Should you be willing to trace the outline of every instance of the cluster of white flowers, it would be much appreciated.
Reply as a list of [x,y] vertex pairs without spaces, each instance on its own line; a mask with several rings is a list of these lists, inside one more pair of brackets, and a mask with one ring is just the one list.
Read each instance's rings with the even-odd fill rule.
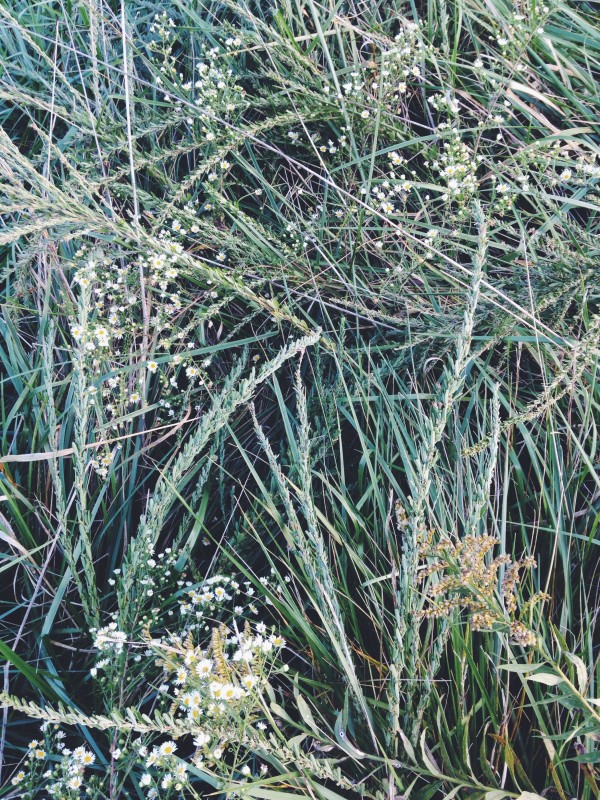
[[75,339],[84,343],[86,350],[92,351],[99,347],[109,347],[113,338],[119,340],[123,337],[123,326],[130,317],[132,308],[139,303],[139,298],[134,291],[129,291],[130,273],[127,265],[114,258],[110,258],[101,248],[93,248],[84,242],[75,254],[76,269],[74,275],[74,282],[83,290],[89,290],[97,316],[102,322],[93,329],[79,330],[76,325],[72,326],[72,332]]
[[[582,176],[586,178],[595,179],[600,178],[600,164],[595,160],[589,161],[585,159],[581,159],[578,165],[579,170]],[[595,159],[594,154],[590,158]]]
[[[144,771],[140,777],[139,784],[145,791],[145,797],[149,800],[164,796],[166,790],[173,790],[179,793],[185,789],[190,777],[190,767],[186,760],[178,758],[177,745],[173,740],[167,740],[149,749],[142,739],[132,742],[132,750],[137,756],[136,760],[143,765]],[[225,753],[226,741],[215,740],[215,735],[199,729],[194,736],[193,743],[196,749],[193,755],[187,758],[196,769],[202,769],[206,763],[214,763],[222,759]],[[238,765],[239,772],[238,783],[243,783],[253,772],[247,764]],[[259,771],[263,776],[268,769],[264,764],[259,766]]]
[[118,654],[122,652],[127,642],[127,634],[119,630],[116,622],[112,622],[100,629],[93,629],[89,632],[94,636],[93,647],[101,652],[109,651]]
[[430,106],[439,112],[446,112],[455,118],[460,112],[460,105],[456,96],[449,91],[448,91],[443,94],[437,93],[429,97],[427,101]]
[[[393,46],[382,50],[380,44],[373,41],[364,43],[363,54],[368,58],[356,62],[344,72],[339,74],[337,84],[340,90],[334,91],[333,83],[327,83],[322,87],[326,95],[334,96],[347,107],[351,100],[362,120],[368,120],[371,116],[371,104],[373,100],[383,101],[385,107],[392,108],[403,100],[411,85],[418,85],[422,80],[422,64],[432,50],[424,42],[421,30],[421,22],[406,21],[401,30],[394,38]],[[296,140],[292,134],[292,141]]]
[[84,784],[85,770],[96,762],[95,754],[83,746],[79,746],[72,750],[67,747],[64,741],[66,735],[55,727],[49,732],[49,723],[42,723],[41,730],[44,736],[44,740],[35,739],[29,742],[23,766],[11,779],[11,785],[19,787],[20,797],[37,798],[43,786],[49,798],[60,800],[69,800],[80,797],[80,791]]
[[[252,633],[248,624],[241,633],[235,633],[225,640],[224,660],[229,665],[225,675],[223,665],[219,668],[217,653],[215,657],[209,657],[210,651],[206,652],[197,647],[184,649],[180,654],[183,662],[175,669],[173,681],[175,686],[174,691],[179,708],[193,719],[197,719],[203,714],[211,717],[227,711],[227,705],[251,697],[251,691],[263,678],[266,656],[276,654],[285,644],[284,638],[272,632],[268,635],[265,623],[258,623]],[[227,648],[236,647],[233,653],[227,652]]]
[[[416,172],[412,171],[407,175],[405,171],[399,174],[392,168],[406,165],[405,158],[396,151],[391,151],[388,156],[389,160],[388,169],[384,177],[370,189],[375,201],[374,208],[387,216],[393,216],[398,210],[397,205],[398,201],[403,205],[407,200],[413,186],[413,182],[416,177]],[[359,192],[366,198],[370,191],[364,185]]]
[[[203,59],[196,64],[197,77],[184,83],[181,88],[189,93],[194,104],[209,115],[213,113],[224,113],[229,114],[245,106],[245,92],[236,82],[232,67],[220,67],[218,59],[223,55],[223,51],[218,47],[203,45]],[[241,40],[237,37],[229,37],[225,43],[228,48],[237,49],[241,44]],[[215,131],[207,124],[204,128],[206,140],[210,142],[215,139]]]
[[474,156],[472,148],[462,140],[458,130],[452,128],[444,139],[442,146],[432,164],[433,168],[438,171],[445,184],[445,191],[442,195],[442,199],[448,201],[466,201],[477,191],[478,183],[476,175],[478,163],[482,156]]
[[91,458],[90,464],[97,474],[102,478],[106,478],[110,467],[115,457],[115,451],[105,450],[106,451],[96,458]]
[[430,52],[423,39],[420,22],[406,21],[400,31],[394,38],[394,45],[381,53],[381,68],[377,78],[371,83],[371,88],[389,107],[404,101],[406,96],[414,86],[419,86],[422,82],[423,76],[422,71],[424,63]]
[[[156,616],[145,619],[141,641],[134,641],[120,630],[116,619],[101,629],[92,631],[95,647],[103,657],[92,667],[92,676],[97,678],[100,668],[114,668],[119,662],[113,656],[122,654],[128,644],[132,661],[138,662],[146,684],[155,682],[157,708],[180,714],[193,725],[195,754],[185,758],[198,767],[226,759],[231,748],[235,746],[238,764],[236,780],[245,781],[252,773],[238,747],[250,729],[255,736],[268,736],[268,730],[261,697],[263,689],[273,673],[289,671],[287,665],[282,663],[281,652],[286,643],[273,624],[257,619],[260,610],[272,605],[271,597],[283,588],[271,577],[262,577],[254,584],[219,573],[196,585],[173,574],[177,556],[169,550],[156,556],[149,554],[143,586],[153,586],[159,593],[165,581],[171,579],[170,597],[175,586],[184,592],[184,598],[177,601],[181,613],[177,616],[163,607]],[[148,799],[157,797],[166,789],[182,790],[188,780],[185,760],[179,759],[175,742],[168,740],[150,748],[139,739],[127,753],[146,770],[139,781]],[[120,748],[114,758],[125,758]]]
[[149,800],[164,795],[164,790],[174,789],[177,793],[182,791],[187,783],[189,774],[188,767],[185,761],[177,758],[175,754],[177,749],[176,743],[171,740],[165,741],[159,745],[155,745],[150,751],[140,740],[134,743],[134,748],[137,752],[138,757],[144,761],[144,766],[147,771],[141,775],[139,782],[146,792],[145,796]]
[[[197,586],[190,585],[186,593],[186,598],[179,601],[180,614],[188,618],[187,626],[189,629],[200,628],[204,626],[206,618],[212,618],[216,611],[226,605],[234,618],[250,614],[255,617],[259,612],[257,591],[249,580],[239,582],[230,576],[220,574],[210,577]],[[278,582],[264,576],[258,580],[263,589],[259,601],[261,605],[268,606],[272,604],[269,593],[280,593],[284,589]],[[290,577],[286,576],[284,581],[289,582]]]
[[[149,253],[143,261],[143,266],[147,268],[150,275],[150,284],[159,286],[162,298],[164,297],[169,289],[170,284],[176,281],[179,273],[177,267],[178,257],[183,248],[178,242],[169,241],[166,237],[164,230],[160,236],[166,246],[162,252],[158,252]],[[176,301],[177,308],[181,307],[180,301]],[[169,309],[167,313],[171,311],[176,309]]]
[[155,13],[154,20],[150,27],[150,32],[158,36],[170,38],[171,37],[176,26],[173,18],[169,17],[165,10],[161,14]]
[[[82,244],[73,259],[73,288],[79,310],[69,325],[75,351],[89,378],[88,401],[94,409],[102,429],[121,436],[132,423],[132,410],[144,402],[156,403],[155,418],[174,417],[189,404],[189,392],[210,389],[211,382],[206,370],[210,360],[198,360],[189,352],[199,347],[194,340],[197,318],[182,295],[180,258],[188,236],[198,234],[201,228],[195,218],[200,203],[197,198],[184,206],[157,235],[162,246],[135,259],[129,259],[115,246]],[[172,99],[178,114],[183,112],[183,98],[187,97],[199,111],[192,113],[203,129],[207,143],[213,141],[220,129],[214,118],[240,113],[246,105],[243,89],[237,85],[228,52],[241,46],[240,37],[230,36],[221,48],[205,44],[195,67],[194,80],[185,82],[176,71],[174,58],[171,54],[176,28],[175,21],[164,12],[155,16],[151,31],[158,39],[151,46],[163,73],[169,73],[169,82],[177,87]],[[107,479],[119,449],[100,442],[91,459],[91,466],[101,479]],[[136,370],[131,370],[131,353],[138,352],[143,340],[158,343],[157,352],[148,353]],[[209,177],[209,183],[228,173],[232,163],[221,157]],[[219,297],[215,286],[208,279],[204,298],[217,301]],[[213,326],[211,314],[218,314],[218,306],[215,302],[213,311],[207,307],[206,324]],[[149,396],[149,387],[161,388],[157,398]],[[225,262],[225,253],[217,252],[214,257],[217,262]],[[202,210],[212,209],[212,203],[205,202]]]
[[[182,576],[176,569],[177,555],[170,547],[155,555],[151,547],[144,562],[140,567],[137,583],[139,597],[138,602],[142,624],[147,625],[156,623],[162,613],[166,598],[171,596],[175,587],[182,587],[184,583]],[[99,630],[91,629],[94,646],[102,656],[90,669],[90,673],[93,678],[101,678],[111,675],[115,669],[120,669],[114,656],[119,656],[128,642],[133,650],[140,650],[139,645],[119,629],[118,615],[115,611],[111,622]],[[115,568],[113,576],[108,579],[109,586],[115,586],[121,575],[121,568]],[[171,608],[167,612],[167,617],[175,617],[175,612]],[[138,654],[133,657],[136,662],[142,657]]]
[[[339,91],[336,98],[348,106],[348,101],[352,101],[362,119],[367,121],[371,116],[371,104],[374,99],[382,101],[386,107],[392,108],[403,100],[411,85],[418,85],[422,80],[422,65],[431,51],[424,42],[421,32],[421,23],[407,21],[394,39],[393,46],[382,50],[379,43],[367,42],[364,49],[371,57],[361,62],[357,62],[346,72],[338,76]],[[331,85],[326,83],[323,88],[326,94],[333,94]]]
[[349,73],[346,82],[342,85],[342,89],[346,97],[351,96],[355,98],[362,98],[365,82],[363,79],[363,72],[355,69]]
[[[212,385],[207,370],[211,359],[197,360],[192,351],[198,346],[193,337],[197,321],[192,313],[186,312],[178,281],[180,270],[179,260],[184,248],[180,239],[184,231],[163,230],[157,235],[162,246],[129,262],[114,249],[109,258],[106,244],[102,249],[83,243],[74,258],[73,286],[79,310],[70,325],[75,357],[81,365],[87,381],[87,401],[102,422],[105,431],[112,431],[118,437],[131,423],[131,408],[140,404],[150,377],[155,375],[155,385],[161,385],[156,416],[160,421],[164,411],[171,417],[186,405],[185,392],[190,388],[204,390]],[[99,477],[105,479],[120,447],[99,443],[91,458],[91,466]],[[132,353],[139,352],[140,342],[148,335],[156,344],[156,350],[133,371],[129,367]],[[142,292],[153,292],[148,307],[152,312],[148,317],[146,329],[141,308]],[[212,287],[207,287],[206,297],[217,296]],[[140,273],[146,277],[145,287],[140,281]],[[193,213],[186,207],[186,215]],[[213,320],[206,320],[210,328]]]

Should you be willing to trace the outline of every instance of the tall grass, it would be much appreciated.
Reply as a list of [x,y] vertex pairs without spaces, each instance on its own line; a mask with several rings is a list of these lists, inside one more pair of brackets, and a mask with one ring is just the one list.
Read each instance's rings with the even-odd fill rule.
[[285,795],[335,798],[593,798],[598,796],[598,550],[599,315],[600,31],[595,3],[446,0],[336,4],[227,2],[0,2],[0,183],[2,451],[0,455],[3,699],[0,745],[0,796],[18,798],[196,798],[210,794],[277,800]]

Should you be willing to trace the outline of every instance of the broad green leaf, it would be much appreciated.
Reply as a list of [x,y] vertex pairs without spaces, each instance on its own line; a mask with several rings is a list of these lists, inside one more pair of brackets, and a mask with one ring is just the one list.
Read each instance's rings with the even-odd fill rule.
[[349,742],[345,728],[343,726],[343,712],[339,711],[334,728],[334,734],[340,748],[355,759],[363,759],[367,757],[367,754],[357,748]]
[[563,682],[563,678],[553,673],[547,672],[541,672],[526,676],[527,680],[539,683],[550,686],[555,686]]
[[408,738],[405,733],[401,730],[399,730],[399,734],[403,744],[405,750],[411,761],[416,764],[417,760],[415,752],[413,746]]
[[584,663],[580,657],[574,654],[565,651],[565,656],[575,665],[579,690],[583,695],[586,691],[588,682],[588,672]]
[[534,671],[534,670],[538,668],[546,665],[543,663],[535,664],[537,663],[528,664],[512,663],[508,663],[510,664],[499,665],[498,669],[519,674],[522,674]]
[[303,720],[316,735],[321,735],[322,733],[316,724],[310,708],[304,697],[299,694],[296,697],[296,701],[298,709]]
[[47,682],[43,674],[29,665],[6,644],[0,640],[0,655],[14,666],[30,684],[40,690],[44,696],[53,699],[58,699],[58,696],[52,687]]
[[420,740],[421,754],[424,762],[433,775],[437,777],[441,777],[441,774],[439,768],[433,760],[426,743],[425,739],[426,731],[423,731]]

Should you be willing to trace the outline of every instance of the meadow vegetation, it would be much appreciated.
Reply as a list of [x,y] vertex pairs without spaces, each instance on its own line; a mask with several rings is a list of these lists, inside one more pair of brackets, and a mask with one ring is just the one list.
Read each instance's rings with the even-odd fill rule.
[[0,797],[29,800],[218,798],[368,800],[592,800],[600,795],[600,693],[596,626],[599,606],[600,444],[600,9],[596,0],[349,0],[326,4],[311,0],[0,0],[0,485],[2,706],[0,710]]

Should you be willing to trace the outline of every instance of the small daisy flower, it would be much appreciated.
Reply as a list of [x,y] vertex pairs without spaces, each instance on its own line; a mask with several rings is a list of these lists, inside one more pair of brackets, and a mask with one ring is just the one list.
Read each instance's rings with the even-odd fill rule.
[[160,746],[159,750],[161,755],[165,756],[169,756],[174,754],[177,748],[176,744],[172,740],[168,740],[170,741],[163,742]]
[[182,668],[177,670],[176,675],[174,681],[176,684],[181,685],[185,683],[187,679],[188,674],[186,670]]
[[203,659],[196,664],[194,670],[197,676],[203,678],[208,676],[212,673],[213,665],[212,661],[207,659]]

